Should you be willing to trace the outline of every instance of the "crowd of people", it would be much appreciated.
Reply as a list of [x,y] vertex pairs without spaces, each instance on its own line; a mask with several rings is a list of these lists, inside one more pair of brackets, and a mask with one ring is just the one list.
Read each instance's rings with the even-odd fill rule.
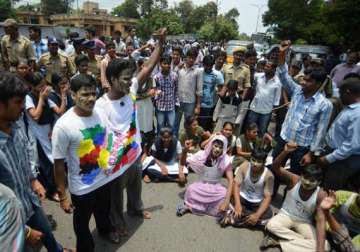
[[[53,37],[43,38],[39,26],[29,26],[29,38],[20,34],[16,20],[8,19],[4,23],[5,34],[1,40],[0,110],[0,248],[4,251],[23,251],[43,244],[48,251],[75,251],[60,244],[52,233],[54,219],[46,214],[40,202],[46,198],[58,202],[65,213],[73,213],[73,229],[76,237],[76,252],[94,251],[95,245],[89,226],[90,217],[94,216],[98,233],[110,242],[117,243],[129,232],[124,216],[124,189],[127,195],[127,214],[150,220],[152,213],[145,211],[141,198],[143,182],[174,182],[186,187],[188,175],[195,172],[199,178],[185,188],[184,200],[175,207],[178,218],[188,213],[214,216],[221,227],[255,228],[266,232],[260,248],[280,246],[283,251],[329,251],[331,246],[339,251],[360,251],[360,185],[360,75],[359,52],[348,52],[346,62],[330,67],[324,59],[310,59],[305,56],[303,61],[286,61],[291,42],[285,41],[260,60],[254,48],[236,47],[233,51],[233,63],[227,62],[227,54],[221,46],[203,42],[166,41],[166,28],[155,31],[152,39],[143,44],[136,36],[136,30],[132,28],[125,39],[120,31],[115,31],[111,39],[98,38],[94,27],[87,27],[84,39],[76,33],[70,33],[67,41]],[[272,204],[281,184],[285,185],[282,207],[276,215]]]

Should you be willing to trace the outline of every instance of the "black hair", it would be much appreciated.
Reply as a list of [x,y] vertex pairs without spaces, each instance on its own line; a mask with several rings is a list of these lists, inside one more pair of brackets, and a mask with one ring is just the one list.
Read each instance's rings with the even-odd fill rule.
[[267,64],[271,65],[273,69],[278,67],[277,66],[277,65],[274,61],[268,60],[267,59],[266,64]]
[[170,59],[172,58],[168,55],[163,54],[160,59],[160,63],[169,64],[171,64],[172,59]]
[[197,117],[195,116],[188,116],[190,117],[186,117],[184,121],[184,126],[185,130],[190,130],[191,124],[196,121],[198,121]]
[[222,146],[223,148],[224,146],[224,142],[219,139],[215,139],[212,143],[212,145],[216,143]]
[[179,53],[181,57],[183,53],[183,52],[181,47],[177,46],[173,47],[172,51],[175,52],[175,51]]
[[351,78],[356,78],[360,79],[360,74],[353,72],[346,74],[343,79],[344,80]]
[[344,79],[340,86],[340,91],[348,90],[350,93],[356,96],[359,96],[360,94],[360,78],[358,77],[349,77],[351,78]]
[[64,74],[60,73],[53,73],[51,76],[51,83],[53,86],[57,86],[66,78]]
[[315,164],[310,164],[306,166],[305,166],[303,170],[302,175],[307,176],[314,178],[318,181],[321,181],[323,177],[323,173],[321,168],[320,168]]
[[258,129],[258,125],[257,124],[253,122],[253,123],[246,124],[245,129],[245,131],[248,131]]
[[206,55],[203,59],[203,65],[210,66],[214,65],[215,62],[213,56],[209,55]]
[[70,39],[76,38],[79,37],[79,33],[77,32],[70,32],[68,35]]
[[245,58],[256,57],[257,57],[257,53],[256,50],[252,49],[248,50],[247,50],[245,54]]
[[214,53],[214,59],[216,59],[220,57],[225,57],[226,59],[227,55],[226,52],[221,50],[217,51]]
[[231,129],[234,129],[234,124],[232,122],[228,121],[227,121],[223,124],[223,128],[224,128],[228,125],[229,125],[233,128]]
[[75,64],[77,67],[83,62],[89,62],[89,60],[88,56],[84,55],[85,54],[81,54],[77,56],[76,56],[75,60]]
[[0,91],[1,89],[0,96],[0,102],[5,103],[7,103],[9,99],[13,98],[14,97],[19,97],[23,98],[27,95],[28,90],[26,86],[23,81],[14,74],[13,73],[5,72],[0,72]]
[[96,28],[93,26],[89,26],[85,28],[86,31],[93,36],[96,36]]
[[109,63],[106,69],[106,77],[110,85],[112,85],[113,84],[111,79],[114,78],[119,78],[123,70],[130,68],[134,73],[136,69],[136,62],[132,59],[130,59],[116,58]]
[[186,56],[186,57],[190,57],[195,59],[197,57],[198,53],[198,52],[195,48],[191,48],[187,51]]
[[115,33],[113,34],[116,34],[120,36],[122,35],[121,31],[117,30],[113,32]]
[[228,90],[233,90],[238,88],[238,81],[234,80],[229,80],[229,83],[228,81],[227,86]]
[[41,83],[44,78],[42,74],[39,72],[30,72],[25,78],[25,79],[32,87],[36,87],[37,86]]
[[39,34],[39,37],[41,37],[42,33],[41,28],[38,26],[30,26],[28,29],[33,31]]
[[77,92],[79,90],[83,87],[96,87],[96,81],[91,75],[83,74],[77,74],[79,75],[75,75],[70,81],[70,87],[73,92]]
[[322,68],[309,68],[304,71],[305,76],[306,75],[309,75],[311,79],[315,81],[316,83],[320,85],[323,84],[323,83],[327,77],[327,75],[326,71]]
[[259,148],[255,148],[251,153],[251,157],[255,159],[256,160],[258,160],[265,161],[267,157],[268,153],[264,150]]
[[160,129],[159,134],[161,136],[163,136],[167,133],[171,135],[172,137],[172,129],[169,127],[164,127]]

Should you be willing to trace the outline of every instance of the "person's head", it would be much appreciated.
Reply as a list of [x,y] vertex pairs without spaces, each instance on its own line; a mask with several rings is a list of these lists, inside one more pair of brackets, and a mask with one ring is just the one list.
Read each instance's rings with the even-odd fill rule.
[[246,64],[251,67],[255,67],[257,59],[257,54],[256,50],[248,50],[245,54],[245,64]]
[[75,104],[75,107],[83,113],[87,114],[91,114],[92,111],[95,105],[96,99],[96,81],[91,75],[83,74],[78,74],[71,79],[70,84],[71,93]]
[[85,38],[76,37],[78,38],[74,38],[72,41],[73,46],[75,50],[75,51],[78,55],[82,53],[83,49],[83,43],[85,40]]
[[206,55],[203,59],[203,64],[205,73],[209,73],[208,74],[212,72],[213,66],[215,62],[214,63],[214,59],[213,56],[210,55]]
[[289,73],[291,77],[295,77],[296,76],[300,73],[301,69],[301,67],[302,63],[300,61],[294,60],[291,64],[290,66]]
[[132,28],[129,33],[130,36],[132,37],[136,36],[136,29],[134,28]]
[[273,62],[278,63],[279,56],[279,52],[280,50],[278,46],[277,46],[273,48],[272,48],[270,52],[268,53],[267,58],[269,60]]
[[233,137],[232,136],[234,128],[233,124],[232,123],[227,121],[227,122],[224,123],[223,126],[221,133],[227,138]]
[[267,152],[262,149],[256,148],[252,151],[250,159],[251,165],[251,167],[253,175],[260,175],[263,171],[265,166],[265,162],[267,157]]
[[160,62],[161,70],[162,74],[167,75],[170,73],[171,63],[171,57],[167,55],[162,55],[161,59],[160,57]]
[[38,26],[30,26],[28,30],[29,32],[29,34],[30,40],[35,41],[39,40],[40,38],[41,40],[41,28]]
[[347,65],[352,66],[358,63],[359,59],[359,55],[358,52],[356,52],[352,51],[353,52],[349,52],[347,55],[346,65],[347,63]]
[[159,133],[161,141],[164,147],[169,147],[172,141],[173,137],[172,133],[172,129],[167,127],[163,127],[165,128],[161,128]]
[[172,51],[172,60],[174,64],[178,64],[180,62],[182,55],[182,49],[179,47],[177,46],[173,48]]
[[61,73],[53,73],[51,77],[51,83],[54,90],[58,93],[60,93],[60,90],[64,88],[65,86],[69,85],[69,82],[65,75],[64,75]]
[[132,59],[123,59],[117,58],[113,60],[112,60],[107,67],[106,72],[106,77],[111,87],[111,92],[113,92],[118,95],[121,96],[125,95],[129,93],[131,84],[131,80],[135,71],[136,71],[136,64],[134,60]]
[[57,55],[59,46],[58,40],[54,37],[49,37],[48,40],[48,49],[51,55]]
[[235,96],[238,89],[238,81],[234,80],[230,80],[227,85],[229,95],[231,96]]
[[256,123],[250,123],[246,125],[245,130],[245,134],[246,138],[250,140],[251,141],[257,140],[256,139],[258,135],[258,127]]
[[302,62],[305,69],[307,69],[310,65],[312,57],[308,54],[304,54],[302,58]]
[[126,55],[130,57],[131,57],[131,55],[134,51],[135,50],[134,45],[133,43],[129,42],[126,44]]
[[88,41],[84,41],[83,44],[84,49],[87,54],[89,58],[94,59],[96,54],[96,48],[97,50],[95,43],[95,41],[93,40],[86,40]]
[[70,32],[68,35],[69,39],[72,40],[75,38],[79,37],[79,33],[77,32]]
[[26,80],[29,84],[31,88],[31,91],[35,96],[39,96],[40,92],[46,88],[47,87],[47,83],[45,79],[41,73],[40,72],[36,72],[32,73],[32,72],[26,76]]
[[351,78],[346,78],[341,84],[339,89],[340,93],[340,98],[343,104],[347,106],[360,101],[360,78],[356,77],[349,77]]
[[244,62],[245,60],[245,54],[247,50],[246,47],[240,46],[238,47],[236,47],[233,51],[233,63],[236,67],[237,66]]
[[96,36],[96,28],[92,26],[89,26],[85,28],[85,36],[86,38],[91,40],[92,39]]
[[110,57],[111,58],[115,58],[116,56],[116,49],[115,45],[112,41],[108,41],[106,44],[106,49],[107,53]]
[[221,156],[224,152],[224,142],[218,139],[214,139],[216,140],[212,141],[211,152],[210,154],[213,159],[216,159]]
[[310,164],[305,167],[301,175],[301,187],[306,191],[311,191],[315,190],[317,186],[319,186],[322,180],[323,174],[321,168],[317,167],[317,165],[315,164]]
[[215,55],[215,65],[216,69],[220,70],[223,66],[226,61],[226,58],[227,56],[225,51],[219,50]]
[[18,24],[16,20],[9,18],[11,19],[6,19],[3,23],[4,30],[6,34],[10,35],[11,38],[15,38],[17,37],[19,33],[18,32]]
[[194,65],[196,58],[198,54],[197,50],[194,48],[192,48],[188,50],[186,54],[186,63],[187,67],[192,67]]
[[190,132],[195,133],[198,126],[198,121],[196,117],[195,116],[192,116],[185,118],[184,124],[184,128],[188,131],[192,131]]
[[0,120],[8,122],[13,122],[18,120],[23,110],[24,106],[24,101],[28,90],[24,82],[19,79],[15,74],[7,72],[1,72],[0,75]]
[[264,68],[266,63],[266,60],[259,60],[256,65],[256,72],[260,73],[263,72],[264,72]]
[[81,54],[77,56],[76,56],[75,60],[75,64],[80,74],[81,73],[86,74],[88,70],[89,59],[86,55],[82,54]]
[[312,94],[316,93],[316,92],[321,86],[324,82],[327,77],[327,74],[325,70],[321,68],[313,69],[309,68],[304,72],[305,76],[301,79],[300,84],[305,95]]
[[30,71],[30,67],[27,60],[26,59],[22,59],[20,60],[19,60],[16,67],[16,71],[19,76],[24,79],[29,73]]
[[122,34],[121,31],[117,30],[116,30],[113,35],[113,37],[116,41],[120,41],[121,39]]
[[276,70],[277,66],[274,62],[270,61],[267,61],[264,67],[264,71],[266,78],[268,78],[269,79],[274,77],[275,75]]

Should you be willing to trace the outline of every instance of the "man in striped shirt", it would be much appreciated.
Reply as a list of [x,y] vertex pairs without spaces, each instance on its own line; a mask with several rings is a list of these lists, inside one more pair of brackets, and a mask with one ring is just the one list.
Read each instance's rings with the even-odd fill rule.
[[290,141],[295,142],[298,146],[297,150],[292,153],[287,157],[291,159],[291,173],[300,174],[303,167],[313,162],[315,154],[318,154],[321,150],[321,146],[324,139],[331,115],[332,107],[331,103],[319,90],[323,82],[326,78],[326,72],[321,69],[314,69],[306,71],[302,82],[298,85],[291,77],[288,72],[285,62],[286,51],[290,46],[290,41],[283,41],[280,47],[279,58],[279,64],[277,70],[280,81],[282,85],[288,92],[291,97],[292,102],[287,113],[285,120],[282,126],[281,133],[273,153],[274,159],[278,156],[286,143]]

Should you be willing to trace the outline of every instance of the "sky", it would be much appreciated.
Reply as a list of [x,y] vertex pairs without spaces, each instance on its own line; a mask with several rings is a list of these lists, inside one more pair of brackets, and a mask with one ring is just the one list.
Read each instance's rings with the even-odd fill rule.
[[[238,18],[239,28],[240,33],[246,33],[250,35],[255,32],[256,28],[257,19],[258,13],[259,8],[261,8],[260,13],[258,29],[258,32],[263,32],[267,29],[263,28],[261,15],[267,10],[267,0],[218,0],[220,7],[220,12],[224,13],[233,8],[237,8],[240,13],[240,17]],[[116,6],[121,4],[125,0],[120,0],[116,1],[112,0],[94,0],[99,2],[100,8],[106,9],[110,10]],[[195,5],[203,5],[210,1],[202,0],[192,0]],[[20,2],[23,4],[40,2],[37,0],[25,0]],[[176,3],[178,3],[182,0],[168,0],[170,7],[171,7]],[[85,0],[74,0],[74,6],[76,9],[77,1],[78,1],[80,7]],[[252,6],[254,5],[259,7]]]

